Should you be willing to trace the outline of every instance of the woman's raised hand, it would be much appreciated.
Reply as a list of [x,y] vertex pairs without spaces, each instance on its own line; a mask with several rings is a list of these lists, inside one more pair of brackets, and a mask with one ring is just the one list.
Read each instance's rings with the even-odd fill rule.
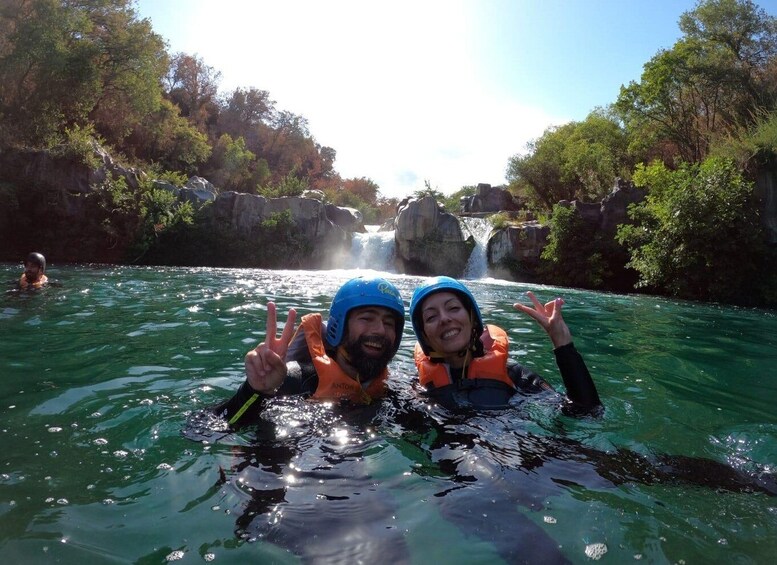
[[287,318],[287,322],[280,337],[277,337],[277,315],[275,302],[268,302],[267,307],[267,329],[265,341],[261,342],[257,347],[247,353],[245,357],[245,367],[246,377],[251,387],[256,391],[263,394],[273,394],[281,385],[287,374],[285,356],[294,333],[296,317],[296,309],[290,309]]
[[557,298],[543,305],[536,297],[533,292],[529,291],[526,294],[533,303],[533,307],[528,306],[520,303],[515,303],[514,308],[530,316],[538,322],[548,334],[552,341],[555,349],[572,342],[571,331],[563,319],[561,311],[564,301],[562,298]]

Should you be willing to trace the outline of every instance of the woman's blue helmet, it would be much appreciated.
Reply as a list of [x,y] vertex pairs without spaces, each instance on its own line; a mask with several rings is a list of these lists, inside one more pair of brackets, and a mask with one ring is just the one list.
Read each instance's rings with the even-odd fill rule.
[[422,317],[421,304],[427,297],[434,293],[443,291],[452,292],[461,298],[474,317],[476,335],[481,335],[484,329],[481,313],[474,297],[466,286],[457,280],[447,276],[439,276],[427,280],[415,289],[410,304],[410,316],[414,332],[424,352],[429,355],[429,348],[424,337]]
[[341,286],[333,299],[330,309],[326,333],[326,341],[332,347],[338,347],[343,340],[348,314],[352,309],[369,306],[377,306],[389,309],[395,312],[397,321],[396,332],[396,340],[394,346],[394,353],[396,353],[401,340],[404,324],[405,309],[399,291],[392,283],[382,278],[368,278],[358,277],[348,281]]

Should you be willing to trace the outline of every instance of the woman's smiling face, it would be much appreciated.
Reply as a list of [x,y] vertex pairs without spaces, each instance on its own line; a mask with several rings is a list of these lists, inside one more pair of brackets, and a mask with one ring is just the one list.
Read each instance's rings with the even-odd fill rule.
[[421,305],[422,326],[429,347],[434,351],[444,356],[447,362],[453,366],[462,365],[463,359],[457,354],[469,346],[473,327],[469,310],[465,306],[460,296],[452,292],[442,291],[429,295]]

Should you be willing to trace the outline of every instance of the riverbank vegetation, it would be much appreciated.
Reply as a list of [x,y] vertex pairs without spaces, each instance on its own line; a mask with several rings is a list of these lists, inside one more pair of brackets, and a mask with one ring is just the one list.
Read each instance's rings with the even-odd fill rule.
[[[552,229],[540,269],[544,282],[596,289],[642,290],[686,298],[775,305],[775,234],[763,228],[777,213],[764,204],[777,188],[777,22],[750,0],[704,0],[680,18],[681,39],[646,62],[640,79],[623,86],[611,106],[595,109],[582,121],[553,126],[507,161],[508,187],[534,217],[542,218]],[[208,178],[219,190],[292,197],[314,189],[326,202],[360,209],[366,223],[379,223],[394,215],[398,199],[384,197],[370,177],[342,178],[335,169],[336,150],[317,143],[304,116],[281,109],[268,91],[251,86],[219,91],[220,73],[197,55],[168,52],[165,42],[135,11],[131,0],[14,0],[0,5],[0,150],[42,151],[94,167],[93,139],[128,166],[145,172],[133,187],[116,179],[103,179],[82,203],[91,220],[82,238],[84,260],[88,260],[90,246],[113,244],[116,261],[153,261],[197,263],[197,239],[216,235],[201,232],[198,214],[149,182],[152,177],[179,186],[192,175]],[[24,247],[31,232],[55,250],[58,230],[65,229],[55,209],[63,203],[47,201],[34,185],[0,174],[1,235],[9,248]],[[612,234],[599,232],[561,201],[597,202],[608,195],[618,177],[646,188],[647,200],[632,207],[628,224]],[[262,228],[276,240],[290,237],[288,246],[271,263],[280,265],[302,247],[283,217]],[[473,186],[465,186],[446,197],[427,180],[418,193],[438,192],[447,209],[456,211],[460,197],[474,194]],[[230,234],[221,234],[221,249],[240,247]]]
[[[623,86],[614,104],[593,110],[585,120],[550,128],[523,152],[509,159],[507,174],[511,190],[548,218],[551,226],[550,242],[543,255],[547,282],[603,289],[618,287],[615,280],[626,281],[631,270],[636,288],[684,298],[755,304],[777,304],[775,293],[775,233],[764,228],[767,223],[774,227],[777,169],[777,20],[749,0],[706,0],[680,18],[681,39],[646,62],[640,80]],[[607,196],[616,178],[627,179],[648,190],[647,200],[630,208],[630,225],[622,225],[614,236],[602,237],[569,208],[556,205],[561,200],[595,202]]]

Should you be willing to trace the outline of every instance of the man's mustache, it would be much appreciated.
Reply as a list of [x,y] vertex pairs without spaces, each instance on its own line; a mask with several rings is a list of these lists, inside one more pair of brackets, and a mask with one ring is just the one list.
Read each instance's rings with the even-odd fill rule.
[[373,347],[377,346],[385,350],[389,349],[392,345],[391,341],[387,338],[383,336],[360,336],[356,341],[356,345],[360,347],[367,344]]

